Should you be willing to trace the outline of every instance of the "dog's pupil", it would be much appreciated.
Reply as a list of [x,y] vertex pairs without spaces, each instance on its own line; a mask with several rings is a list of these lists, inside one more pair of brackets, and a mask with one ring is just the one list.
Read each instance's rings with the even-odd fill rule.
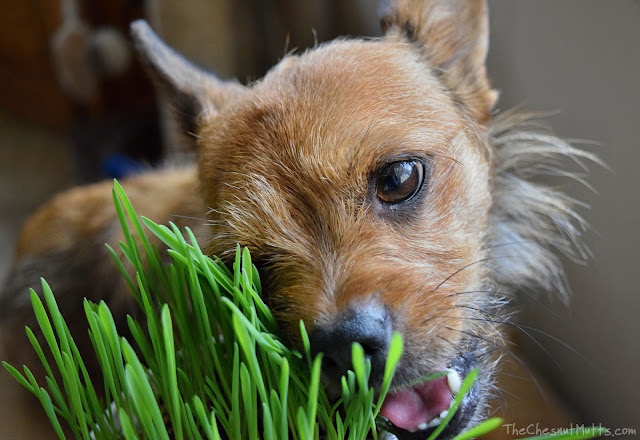
[[379,175],[376,185],[377,196],[383,201],[391,203],[398,203],[406,200],[412,197],[420,187],[423,174],[421,164],[415,161],[400,161],[385,166]]

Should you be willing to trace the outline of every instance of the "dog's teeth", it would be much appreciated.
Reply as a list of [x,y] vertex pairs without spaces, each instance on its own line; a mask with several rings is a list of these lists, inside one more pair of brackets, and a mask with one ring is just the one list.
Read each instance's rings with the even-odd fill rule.
[[454,395],[457,395],[460,390],[461,384],[462,382],[459,374],[454,370],[449,370],[449,372],[447,375],[447,381],[450,389]]
[[417,430],[423,430],[427,429],[428,425],[425,421],[424,423],[419,424],[417,428],[419,429]]
[[448,410],[445,410],[441,412],[439,416],[442,420],[443,419],[447,417],[449,413]]
[[430,428],[438,426],[442,421],[442,419],[438,417],[437,417],[433,419],[427,424],[427,428]]

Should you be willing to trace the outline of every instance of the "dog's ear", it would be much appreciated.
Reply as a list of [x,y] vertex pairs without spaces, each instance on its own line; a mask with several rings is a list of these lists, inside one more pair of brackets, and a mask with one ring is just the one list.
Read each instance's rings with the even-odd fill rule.
[[136,48],[145,67],[159,91],[168,98],[175,111],[177,120],[185,133],[194,133],[200,119],[211,117],[246,91],[245,87],[234,81],[222,81],[212,74],[189,62],[160,39],[145,20],[136,20],[131,25],[131,34]]
[[398,35],[416,44],[430,66],[434,70],[446,87],[454,93],[457,101],[466,108],[467,112],[482,123],[488,122],[492,108],[497,98],[497,92],[491,89],[486,73],[485,63],[488,47],[488,21],[486,0],[388,0],[383,3],[381,10],[381,25],[384,33],[388,35]]

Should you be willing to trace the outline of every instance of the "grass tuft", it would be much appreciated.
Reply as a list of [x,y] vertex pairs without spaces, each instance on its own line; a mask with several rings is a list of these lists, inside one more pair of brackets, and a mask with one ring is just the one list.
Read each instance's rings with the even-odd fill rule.
[[[143,311],[143,321],[128,317],[129,340],[122,337],[106,304],[84,301],[84,307],[91,341],[102,371],[102,381],[90,377],[49,286],[42,280],[43,299],[31,290],[32,305],[49,354],[45,357],[45,351],[28,327],[27,336],[46,371],[46,387],[40,386],[27,366],[21,372],[3,361],[4,366],[15,379],[39,399],[58,437],[63,440],[68,433],[77,439],[236,439],[377,439],[380,431],[378,415],[402,353],[402,338],[398,333],[393,335],[379,397],[368,384],[370,365],[359,344],[353,346],[354,368],[342,380],[342,396],[337,402],[329,400],[320,382],[322,355],[312,357],[304,324],[300,323],[303,352],[288,348],[279,337],[277,322],[261,298],[261,284],[248,250],[238,247],[232,269],[203,254],[189,229],[182,231],[173,224],[164,226],[138,216],[121,186],[114,182],[113,198],[124,234],[124,242],[120,243],[122,262],[113,248],[108,249]],[[501,425],[501,420],[494,417],[456,438],[462,440],[479,436]],[[149,241],[144,228],[167,245],[171,263],[164,265],[159,251]],[[444,429],[478,372],[474,370],[465,380],[452,410],[439,429]],[[133,271],[126,271],[125,265],[132,265]]]

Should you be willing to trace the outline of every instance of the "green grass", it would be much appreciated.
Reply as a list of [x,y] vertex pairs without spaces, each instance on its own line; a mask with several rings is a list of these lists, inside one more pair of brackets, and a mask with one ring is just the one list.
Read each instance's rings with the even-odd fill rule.
[[[39,399],[59,438],[64,439],[66,432],[79,439],[319,439],[365,439],[378,437],[378,414],[402,352],[402,338],[397,333],[393,336],[385,369],[382,390],[378,397],[368,385],[370,366],[358,344],[352,349],[354,368],[342,380],[342,397],[336,402],[329,399],[320,383],[321,356],[311,357],[306,329],[301,322],[302,353],[287,347],[278,336],[278,324],[262,299],[260,279],[247,249],[238,247],[232,269],[202,253],[190,230],[180,231],[175,225],[163,226],[138,216],[120,185],[115,182],[114,201],[126,239],[120,247],[126,261],[134,267],[136,276],[132,279],[114,249],[109,249],[124,278],[135,294],[144,316],[143,321],[127,317],[131,341],[123,338],[107,305],[84,302],[90,337],[103,374],[100,381],[90,377],[47,283],[42,279],[42,297],[31,290],[32,305],[45,342],[43,347],[27,326],[27,335],[46,371],[46,385],[40,385],[27,366],[21,372],[3,361],[5,367],[15,379]],[[493,418],[459,436],[457,440],[473,438],[501,425],[502,419]],[[171,263],[162,265],[159,251],[149,242],[145,228],[167,245]],[[478,374],[475,370],[468,375],[456,400],[458,406]],[[598,434],[595,430],[586,436],[571,438],[592,438]],[[455,412],[451,410],[442,429]]]

